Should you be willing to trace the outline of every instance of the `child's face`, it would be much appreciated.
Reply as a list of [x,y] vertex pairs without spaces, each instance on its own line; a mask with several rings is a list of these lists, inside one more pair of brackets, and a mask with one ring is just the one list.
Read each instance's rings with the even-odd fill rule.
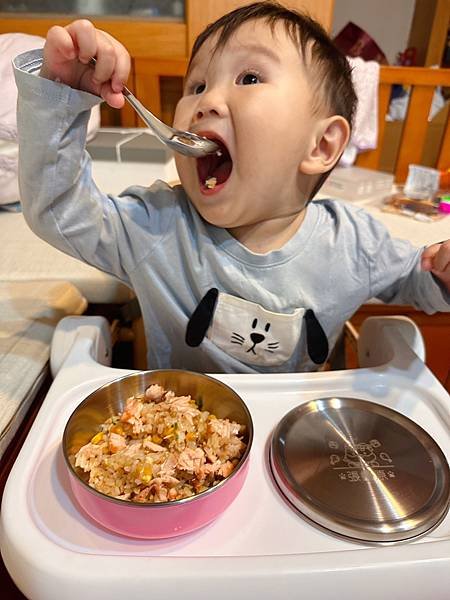
[[184,95],[178,104],[174,121],[175,128],[192,131],[213,139],[220,139],[226,148],[220,157],[199,160],[178,155],[176,161],[181,182],[194,205],[203,218],[214,225],[231,229],[248,226],[297,214],[301,211],[307,198],[308,185],[301,171],[301,164],[315,143],[319,118],[312,114],[312,93],[300,52],[286,33],[283,24],[278,23],[273,34],[269,25],[260,19],[243,24],[224,46],[212,54],[217,37],[207,40],[196,55],[187,78]]

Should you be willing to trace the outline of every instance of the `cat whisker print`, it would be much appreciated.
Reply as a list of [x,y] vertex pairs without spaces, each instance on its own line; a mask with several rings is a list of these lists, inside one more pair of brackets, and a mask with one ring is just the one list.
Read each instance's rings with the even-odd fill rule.
[[279,347],[279,342],[269,342],[266,348],[264,348],[265,352],[274,353]]
[[240,334],[236,332],[233,332],[231,337],[236,337],[234,338],[239,339],[243,341],[245,340],[245,337]]
[[233,332],[230,339],[231,343],[242,345],[244,343],[245,339],[243,336],[235,332]]

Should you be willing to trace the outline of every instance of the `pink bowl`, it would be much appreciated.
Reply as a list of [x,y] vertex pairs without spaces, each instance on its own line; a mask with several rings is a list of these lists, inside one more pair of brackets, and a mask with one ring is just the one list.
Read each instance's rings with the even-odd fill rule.
[[[151,539],[169,538],[194,531],[208,524],[221,514],[232,502],[242,487],[248,471],[250,450],[253,437],[253,423],[247,407],[242,399],[229,387],[214,378],[201,374],[180,370],[158,370],[132,374],[108,383],[92,393],[75,409],[68,421],[63,434],[63,453],[70,477],[70,483],[74,496],[87,514],[104,527],[117,533],[136,538]],[[69,457],[74,454],[99,431],[100,424],[113,415],[123,410],[125,401],[129,396],[144,392],[149,385],[156,383],[180,395],[190,394],[199,404],[203,410],[207,410],[220,418],[227,418],[245,425],[246,429],[245,439],[246,449],[238,464],[230,475],[214,487],[192,497],[169,502],[139,504],[113,498],[95,490],[87,484],[88,474],[73,466]]]

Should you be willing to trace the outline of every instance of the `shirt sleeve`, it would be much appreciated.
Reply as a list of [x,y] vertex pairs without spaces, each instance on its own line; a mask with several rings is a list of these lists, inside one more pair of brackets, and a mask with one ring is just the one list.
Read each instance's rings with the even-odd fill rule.
[[100,97],[36,76],[42,62],[42,51],[31,51],[18,56],[13,62],[18,90],[19,185],[24,217],[32,230],[40,237],[64,252],[115,276],[126,283],[130,283],[129,275],[143,258],[148,255],[167,229],[172,218],[175,192],[167,185],[159,182],[150,188],[132,187],[118,196],[101,193],[91,176],[91,160],[85,149],[87,126],[91,108],[101,102]]
[[429,314],[439,311],[444,312],[450,312],[450,294],[442,284],[430,272],[421,271],[420,258],[424,248],[414,248],[408,241],[392,238],[383,224],[373,218],[364,211],[360,211],[360,217],[362,226],[361,243],[361,250],[365,253],[369,270],[370,292],[372,297],[377,298],[386,303],[405,305],[410,305]]

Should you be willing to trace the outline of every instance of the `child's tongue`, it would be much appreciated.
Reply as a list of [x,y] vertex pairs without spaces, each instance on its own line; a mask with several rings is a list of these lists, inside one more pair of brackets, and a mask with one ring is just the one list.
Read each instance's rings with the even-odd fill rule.
[[203,185],[210,178],[216,178],[216,184],[224,183],[230,175],[232,170],[232,161],[228,151],[225,147],[221,147],[220,152],[220,156],[216,154],[209,155],[205,157],[197,159],[197,170],[200,181]]
[[223,183],[227,180],[230,175],[232,168],[232,163],[230,159],[220,164],[212,171],[211,176],[216,178],[218,184]]

